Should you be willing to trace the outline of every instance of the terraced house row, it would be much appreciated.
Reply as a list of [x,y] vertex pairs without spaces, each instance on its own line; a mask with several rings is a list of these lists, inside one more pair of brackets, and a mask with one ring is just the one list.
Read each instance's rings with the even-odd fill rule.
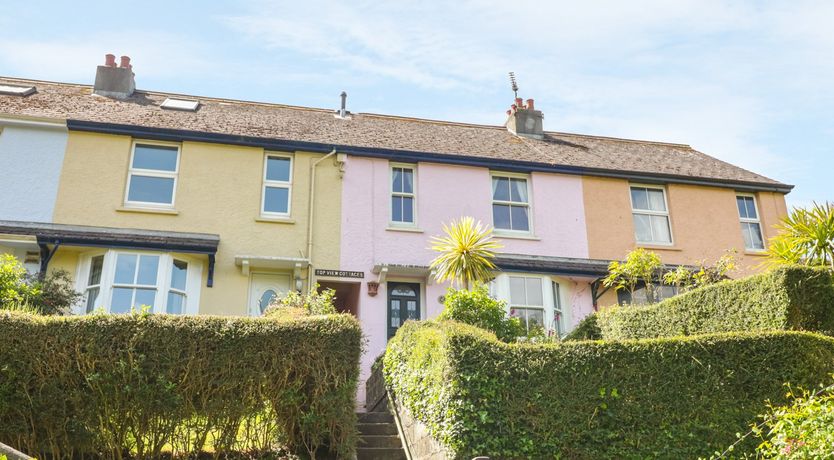
[[756,266],[778,219],[786,214],[784,195],[793,187],[715,159],[685,145],[543,131],[543,116],[531,100],[514,102],[504,126],[475,125],[333,110],[135,90],[133,69],[127,57],[117,66],[112,56],[97,70],[94,86],[0,77],[0,250],[16,254],[33,271],[66,268],[84,297],[75,310],[80,315],[98,308],[125,313],[133,306],[150,305],[153,311],[180,314],[259,315],[274,296],[318,285],[336,290],[338,307],[359,317],[369,339],[364,370],[406,318],[429,318],[439,313],[447,286],[435,284],[430,268],[429,236],[441,234],[441,224],[465,215],[492,225],[503,246],[492,290],[523,318],[565,332],[596,307],[617,302],[617,295],[598,286],[609,262],[637,247],[651,248],[673,265],[720,257],[727,249],[737,248],[743,273]]

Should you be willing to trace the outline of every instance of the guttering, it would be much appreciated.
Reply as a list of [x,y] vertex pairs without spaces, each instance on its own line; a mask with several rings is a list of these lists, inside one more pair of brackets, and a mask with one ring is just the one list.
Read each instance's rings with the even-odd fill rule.
[[315,202],[315,177],[316,168],[320,163],[336,154],[336,150],[334,147],[328,154],[311,163],[310,167],[309,192],[308,197],[309,201],[308,218],[307,250],[308,268],[308,289],[312,292],[315,288],[313,249],[313,230]]
[[583,167],[449,154],[353,146],[315,142],[296,141],[274,138],[265,138],[162,128],[156,128],[117,124],[75,120],[67,120],[68,130],[130,136],[143,139],[179,142],[186,141],[201,142],[254,147],[287,152],[304,151],[316,153],[328,153],[335,149],[342,153],[355,156],[388,159],[392,161],[411,163],[427,162],[489,168],[502,171],[523,173],[540,172],[618,178],[645,183],[672,183],[730,188],[740,191],[749,192],[764,191],[769,192],[788,193],[793,189],[793,185],[776,183],[737,181],[727,179],[703,178],[681,175],[624,171],[612,169]]

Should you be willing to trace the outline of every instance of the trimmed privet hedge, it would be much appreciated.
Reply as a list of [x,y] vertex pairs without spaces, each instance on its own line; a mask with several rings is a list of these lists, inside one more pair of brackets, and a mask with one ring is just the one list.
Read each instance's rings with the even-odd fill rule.
[[[617,342],[588,341],[541,345],[505,344],[486,331],[458,323],[406,322],[389,344],[384,360],[385,379],[395,395],[414,417],[426,424],[432,436],[461,459],[483,454],[495,458],[696,458],[713,454],[735,441],[737,432],[744,432],[766,408],[766,400],[784,401],[784,382],[811,387],[829,380],[834,367],[834,338],[803,332],[765,332]],[[755,442],[739,449],[753,449]]]
[[682,294],[650,306],[630,306],[614,307],[597,313],[596,323],[603,339],[609,340],[639,338],[649,338],[737,331],[776,330],[800,330],[820,332],[830,335],[834,332],[834,284],[831,273],[822,269],[794,266],[783,268],[737,280],[726,281]]
[[360,324],[350,315],[313,316],[285,323],[269,319],[151,315],[147,314],[68,317],[47,317],[11,312],[0,312],[0,440],[38,458],[66,458],[82,456],[156,458],[164,451],[188,455],[204,450],[218,452],[268,452],[284,446],[295,452],[311,452],[324,444],[340,456],[349,457],[355,449],[355,400],[362,340]]

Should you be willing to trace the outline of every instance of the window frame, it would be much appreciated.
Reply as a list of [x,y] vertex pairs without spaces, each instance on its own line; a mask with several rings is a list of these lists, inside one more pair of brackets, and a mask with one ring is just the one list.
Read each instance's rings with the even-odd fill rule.
[[[271,218],[288,218],[292,215],[293,180],[295,163],[294,159],[294,155],[280,152],[265,152],[263,162],[262,183],[260,213],[260,217]],[[268,187],[279,188],[285,188],[288,190],[287,197],[287,212],[283,213],[270,211],[265,211],[266,199],[266,191]],[[268,162],[271,157],[288,159],[290,160],[288,181],[271,180],[267,179],[268,167]]]
[[[528,174],[498,171],[490,171],[489,194],[490,192],[490,211],[492,215],[492,220],[493,232],[497,235],[502,236],[532,236],[534,232],[533,201],[531,181],[532,177]],[[497,204],[499,205],[516,206],[525,206],[527,210],[528,230],[522,230],[498,228],[495,224],[495,216],[493,206]],[[526,203],[500,200],[495,200],[492,185],[495,178],[519,179],[524,179],[527,191],[527,199]],[[512,216],[512,210],[509,215]]]
[[[395,227],[416,228],[418,225],[417,200],[417,179],[418,175],[417,168],[417,164],[391,162],[389,165],[388,171],[389,171],[388,179],[389,187],[389,203],[388,222],[389,226]],[[413,222],[393,221],[393,196],[404,197],[408,197],[412,198],[412,212]],[[412,173],[412,193],[394,191],[394,183],[393,176],[395,168],[404,169],[410,169]]]
[[[738,215],[740,224],[756,224],[759,228],[759,233],[761,237],[762,244],[762,248],[748,248],[745,242],[745,251],[750,252],[759,253],[766,252],[767,248],[766,240],[761,222],[761,213],[758,207],[758,201],[755,194],[749,193],[737,192],[735,193],[736,201],[736,209],[738,213],[738,197],[749,198],[753,199],[753,206],[756,212],[756,219],[743,218],[739,212]],[[742,225],[742,239],[744,242],[744,230]]]
[[[652,216],[661,216],[666,218],[669,231],[669,242],[652,241],[648,242],[644,241],[639,241],[637,238],[636,228],[634,228],[634,236],[635,242],[639,245],[673,246],[675,240],[673,232],[671,216],[668,199],[668,194],[665,186],[654,184],[629,183],[629,201],[631,206],[632,220],[633,227],[634,215],[637,214]],[[662,191],[664,202],[665,212],[661,211],[646,210],[636,209],[633,202],[632,191],[633,188],[638,188],[658,190]],[[654,232],[652,231],[653,237]]]
[[[182,146],[178,143],[133,139],[131,146],[131,153],[129,159],[126,184],[123,203],[125,207],[136,208],[169,209],[174,209],[175,207],[179,172],[182,153]],[[169,178],[173,179],[173,188],[170,204],[139,201],[129,201],[130,189],[134,174],[148,177],[165,178]],[[177,157],[175,171],[166,171],[137,168],[133,168],[136,146],[141,145],[165,147],[176,147],[177,151]]]
[[[162,314],[167,312],[167,299],[169,291],[185,294],[185,303],[182,314],[194,315],[198,313],[203,270],[202,262],[194,258],[177,253],[137,250],[125,250],[118,248],[110,248],[81,254],[77,270],[76,280],[76,291],[84,293],[74,309],[76,314],[86,314],[94,312],[101,306],[108,313],[112,313],[112,298],[114,288],[125,288],[140,289],[153,287],[156,291],[154,298],[154,306],[152,313]],[[117,258],[120,254],[137,255],[154,255],[160,257],[155,286],[134,284],[115,283],[115,275]],[[103,256],[102,274],[98,286],[101,305],[93,305],[92,312],[87,312],[88,290],[88,283],[92,259],[98,256]],[[172,289],[171,283],[172,267],[175,260],[179,260],[188,264],[186,276],[186,288],[184,292],[177,289]]]
[[[509,274],[507,278],[508,288],[508,304],[510,316],[514,310],[537,310],[541,312],[542,320],[541,326],[546,332],[548,317],[547,298],[545,294],[545,283],[548,279],[541,276],[522,274]],[[542,301],[542,305],[533,305],[528,303],[522,304],[514,303],[512,297],[512,278],[520,278],[524,280],[525,297],[529,299],[527,280],[532,279],[538,280],[540,284],[540,290],[539,295]],[[525,331],[529,334],[529,321],[524,320]]]

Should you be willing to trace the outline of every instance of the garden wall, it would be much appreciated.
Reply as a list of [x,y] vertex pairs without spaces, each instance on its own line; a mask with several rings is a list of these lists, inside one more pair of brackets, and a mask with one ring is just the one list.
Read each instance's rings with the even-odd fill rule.
[[744,432],[766,406],[765,400],[781,402],[784,396],[783,382],[810,387],[829,380],[834,367],[834,338],[803,332],[767,332],[724,334],[684,338],[610,342],[581,342],[545,345],[504,344],[490,333],[459,323],[407,322],[390,342],[383,364],[387,383],[404,407],[426,425],[432,436],[458,459],[482,455],[500,458],[685,458],[708,456],[734,442],[737,432]]
[[362,338],[359,324],[350,314],[304,318],[286,323],[268,319],[145,315],[97,315],[78,317],[45,317],[13,312],[0,313],[0,441],[40,458],[69,458],[81,454],[120,459],[124,453],[156,459],[164,449],[182,455],[207,450],[219,452],[264,452],[284,446],[295,452],[310,452],[325,444],[340,456],[352,456],[356,441],[355,398]]

